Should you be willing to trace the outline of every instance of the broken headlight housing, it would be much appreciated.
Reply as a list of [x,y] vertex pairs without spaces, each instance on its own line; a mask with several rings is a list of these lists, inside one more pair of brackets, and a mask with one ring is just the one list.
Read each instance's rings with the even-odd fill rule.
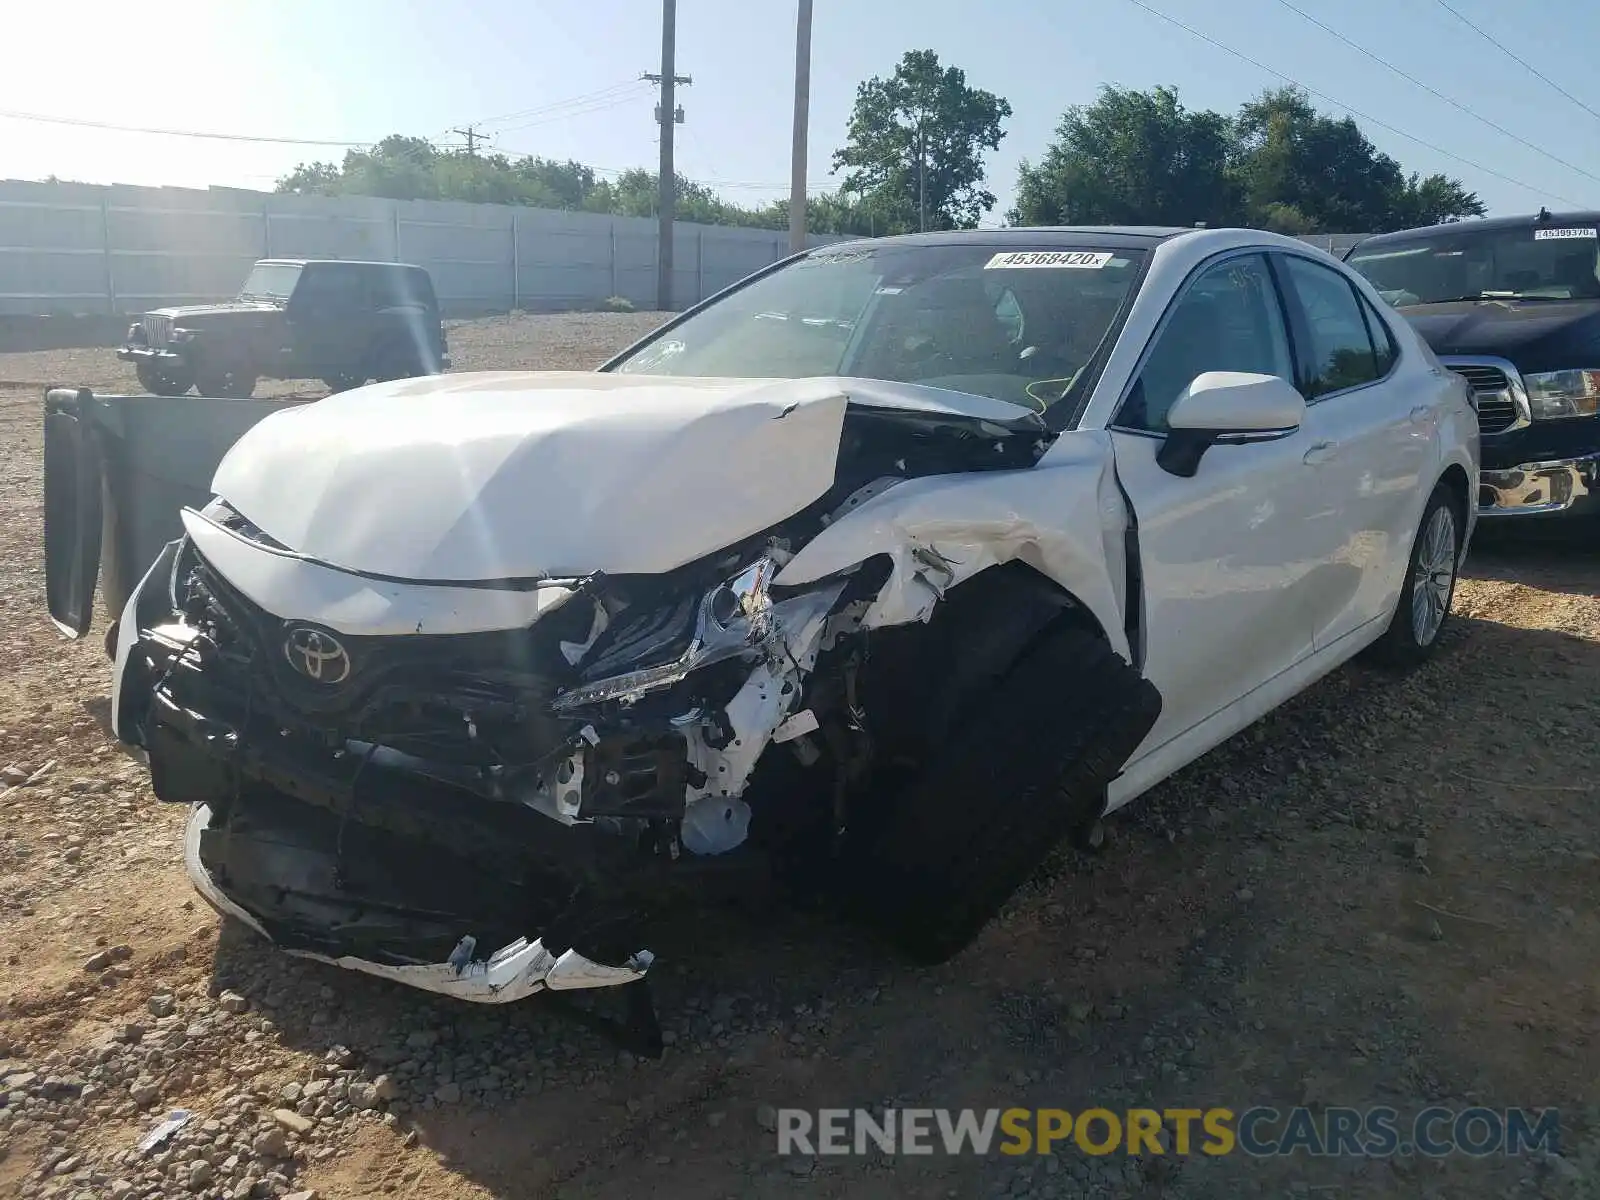
[[[770,583],[779,566],[773,558],[763,556],[695,601],[689,596],[668,607],[618,619],[613,639],[584,669],[584,679],[555,698],[551,705],[559,712],[614,701],[625,702],[677,683],[692,671],[745,653],[769,640],[775,629]],[[651,664],[651,659],[673,654],[667,661]]]
[[1600,412],[1600,370],[1579,369],[1527,374],[1523,376],[1532,421],[1594,416]]

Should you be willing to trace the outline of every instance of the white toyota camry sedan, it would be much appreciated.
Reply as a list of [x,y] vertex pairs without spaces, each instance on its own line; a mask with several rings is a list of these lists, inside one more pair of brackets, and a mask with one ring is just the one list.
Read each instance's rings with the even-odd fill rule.
[[927,960],[965,947],[1057,842],[1138,795],[1358,653],[1415,665],[1438,644],[1477,508],[1479,431],[1469,390],[1355,272],[1299,241],[1245,229],[1081,228],[933,234],[831,245],[766,269],[673,320],[594,373],[464,373],[375,384],[274,414],[219,445],[210,503],[193,508],[123,610],[116,647],[115,730],[147,755],[158,797],[194,806],[185,847],[190,874],[211,903],[288,949],[468,1000],[502,1003],[540,990],[630,984],[650,969],[644,931],[680,896],[771,883],[833,897]]

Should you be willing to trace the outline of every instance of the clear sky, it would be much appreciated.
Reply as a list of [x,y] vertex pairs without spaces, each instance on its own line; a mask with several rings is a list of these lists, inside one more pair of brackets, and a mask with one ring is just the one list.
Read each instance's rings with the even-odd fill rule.
[[[166,0],[151,4],[15,0],[6,15],[7,62],[0,76],[0,110],[121,124],[366,143],[393,132],[457,140],[447,129],[481,121],[496,150],[577,159],[608,170],[656,163],[653,90],[636,77],[659,66],[660,4],[655,0]],[[1407,169],[1458,175],[1497,213],[1600,205],[1600,119],[1526,72],[1434,0],[1287,0],[1294,5],[1516,136],[1507,136],[1385,69],[1274,0],[1144,0],[1149,4],[1315,90],[1327,93],[1438,147],[1527,184],[1508,182],[1363,121],[1368,136]],[[904,49],[930,47],[977,85],[1007,96],[1016,112],[989,170],[999,216],[1011,199],[1019,159],[1039,156],[1066,106],[1093,101],[1100,85],[1176,85],[1186,105],[1226,110],[1279,80],[1121,0],[815,0],[809,186],[830,189],[829,155],[842,141],[857,82],[892,70]],[[679,93],[688,119],[679,129],[678,169],[748,204],[786,193],[789,174],[794,22],[793,0],[678,0],[678,70],[695,81]],[[0,178],[60,177],[95,182],[267,188],[300,160],[341,157],[341,148],[204,140],[106,131],[0,117]],[[1462,14],[1591,108],[1600,111],[1593,47],[1600,44],[1600,5],[1591,0],[1447,0]],[[1517,137],[1574,165],[1561,166]]]

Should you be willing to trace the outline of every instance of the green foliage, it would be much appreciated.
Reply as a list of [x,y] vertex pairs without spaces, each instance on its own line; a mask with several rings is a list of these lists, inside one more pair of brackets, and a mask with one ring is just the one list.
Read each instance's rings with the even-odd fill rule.
[[1407,177],[1393,158],[1376,150],[1352,118],[1335,119],[1318,112],[1304,93],[1292,88],[1268,89],[1229,118],[1213,111],[1186,111],[1171,87],[1142,92],[1106,87],[1096,103],[1067,110],[1055,140],[1037,166],[1023,164],[1012,221],[1019,223],[1069,223],[1244,224],[1290,233],[1384,231],[1483,215],[1484,204],[1458,181],[1441,175]]
[[927,229],[972,228],[995,203],[995,196],[980,186],[984,179],[983,151],[996,149],[1004,135],[1000,123],[1013,113],[1008,101],[990,92],[969,87],[961,69],[941,66],[935,51],[907,51],[889,79],[874,77],[859,85],[848,129],[847,144],[833,155],[833,169],[849,168],[840,191],[862,198],[865,211],[882,219],[881,233],[917,229],[925,205]]
[[1148,93],[1107,86],[1095,104],[1068,108],[1057,129],[1056,139],[1036,166],[1022,164],[1012,222],[1024,224],[1232,224],[1240,210],[1238,189],[1228,171],[1230,132],[1228,120],[1215,112],[1185,110],[1173,88],[1159,86]]
[[600,311],[623,313],[630,313],[635,311],[635,306],[632,301],[625,297],[619,296],[611,296],[602,301],[598,307]]

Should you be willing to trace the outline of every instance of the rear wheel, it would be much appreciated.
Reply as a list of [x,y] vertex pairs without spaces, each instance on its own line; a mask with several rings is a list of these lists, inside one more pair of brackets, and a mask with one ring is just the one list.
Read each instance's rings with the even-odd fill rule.
[[203,396],[244,399],[252,396],[257,382],[257,375],[242,370],[220,369],[202,369],[196,372],[196,385],[198,393]]
[[1460,555],[1462,519],[1456,494],[1442,484],[1435,489],[1423,513],[1394,615],[1383,636],[1372,646],[1371,658],[1388,666],[1407,667],[1419,664],[1433,652],[1448,622]]
[[419,376],[427,373],[416,350],[408,344],[401,342],[391,342],[380,348],[375,356],[370,376],[379,381],[389,381]]
[[135,367],[140,386],[146,391],[158,395],[173,396],[185,394],[193,384],[192,374],[180,365],[166,366],[147,361],[140,361]]
[[973,705],[904,791],[853,867],[864,891],[865,915],[920,961],[941,962],[963,949],[1037,868],[1063,836],[1092,822],[1103,808],[1105,789],[1152,727],[1161,708],[1159,692],[1113,651],[1098,632],[1077,626],[1059,626],[1048,631]]

